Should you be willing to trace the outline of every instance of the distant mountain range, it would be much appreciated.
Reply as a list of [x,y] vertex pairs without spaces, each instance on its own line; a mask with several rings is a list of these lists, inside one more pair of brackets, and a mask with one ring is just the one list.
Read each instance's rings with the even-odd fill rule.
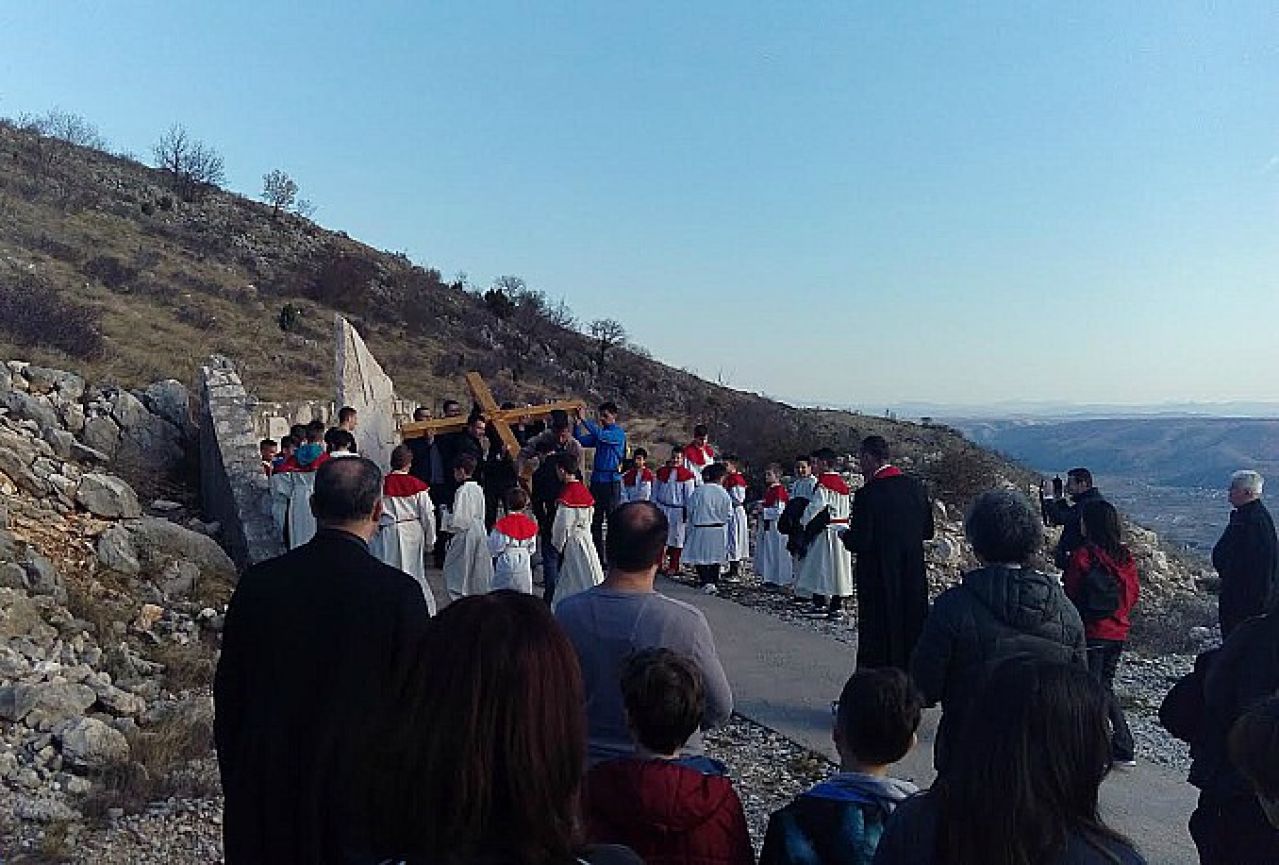
[[783,398],[785,402],[796,406],[840,409],[872,415],[882,415],[888,412],[901,419],[929,418],[959,425],[963,422],[976,419],[1017,420],[1021,419],[1054,420],[1107,419],[1169,417],[1224,418],[1279,418],[1279,402],[1249,401],[1196,402],[1188,401],[1142,404],[1077,403],[1065,401],[1041,400],[1010,400],[979,404],[939,403],[912,401],[881,405],[866,403],[831,403],[819,400]]

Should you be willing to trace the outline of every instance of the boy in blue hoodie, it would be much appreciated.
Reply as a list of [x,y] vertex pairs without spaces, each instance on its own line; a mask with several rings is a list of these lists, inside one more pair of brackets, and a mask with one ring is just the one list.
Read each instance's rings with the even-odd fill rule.
[[796,798],[793,802],[771,815],[758,865],[870,865],[889,817],[898,804],[919,791],[913,784],[886,776],[890,765],[902,759],[916,743],[923,701],[905,673],[892,667],[859,670],[848,680],[834,709],[833,739],[840,757],[840,771]]

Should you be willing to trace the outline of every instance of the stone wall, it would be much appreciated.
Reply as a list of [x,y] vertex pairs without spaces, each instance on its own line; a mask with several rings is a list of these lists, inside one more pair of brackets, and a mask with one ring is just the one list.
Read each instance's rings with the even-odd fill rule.
[[[288,434],[290,427],[295,424],[305,424],[317,418],[330,426],[336,424],[337,404],[331,401],[305,400],[279,403],[257,403],[252,409],[256,439],[270,438],[278,441]],[[394,413],[397,425],[410,421],[416,404],[411,401],[396,399]]]
[[206,514],[222,523],[224,543],[239,569],[285,552],[271,515],[268,480],[262,471],[258,450],[259,416],[257,401],[247,393],[231,361],[215,354],[199,368],[196,395],[199,401],[201,493]]

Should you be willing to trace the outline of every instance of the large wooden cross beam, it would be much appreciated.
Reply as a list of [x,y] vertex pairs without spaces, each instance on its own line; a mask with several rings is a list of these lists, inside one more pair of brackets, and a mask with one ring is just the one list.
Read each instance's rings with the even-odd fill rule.
[[[560,401],[506,410],[500,409],[487,384],[478,372],[468,372],[465,376],[466,383],[486,422],[492,425],[513,459],[518,452],[520,445],[510,427],[511,422],[548,418],[556,411],[563,411],[570,414],[585,410],[585,403],[579,400]],[[401,426],[401,438],[408,439],[459,431],[466,426],[467,416],[406,423]]]

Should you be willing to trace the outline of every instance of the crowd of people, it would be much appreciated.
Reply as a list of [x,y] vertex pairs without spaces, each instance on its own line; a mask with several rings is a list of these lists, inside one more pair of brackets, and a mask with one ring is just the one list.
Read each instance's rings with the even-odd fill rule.
[[[1139,594],[1138,571],[1118,514],[1082,467],[1036,512],[1023,494],[1000,488],[977,496],[963,525],[980,566],[929,604],[923,544],[934,532],[932,508],[922,484],[896,467],[882,437],[865,438],[856,457],[864,483],[854,493],[830,449],[798,459],[789,490],[780,465],[766,467],[752,557],[746,481],[739,460],[716,453],[702,425],[654,471],[644,450],[629,453],[615,404],[605,403],[594,421],[560,416],[520,430],[518,454],[509,454],[474,413],[460,432],[409,441],[393,452],[389,474],[353,453],[354,411],[334,430],[312,427],[263,460],[274,493],[307,474],[309,526],[292,496],[275,495],[290,553],[247,570],[229,607],[215,686],[217,747],[225,793],[226,862],[493,863],[752,863],[755,859],[740,799],[724,765],[705,755],[701,735],[732,715],[732,692],[704,614],[656,590],[656,576],[690,566],[709,595],[749,557],[765,586],[790,593],[816,616],[838,618],[850,596],[858,606],[857,666],[831,710],[840,770],[771,816],[758,861],[778,865],[1139,863],[1146,860],[1098,814],[1098,790],[1111,767],[1135,764],[1135,743],[1112,687]],[[1222,578],[1222,647],[1202,656],[1167,698],[1160,716],[1170,731],[1192,743],[1192,781],[1202,792],[1189,826],[1204,865],[1279,863],[1279,560],[1258,474],[1240,471],[1231,480],[1232,522],[1213,556]],[[939,777],[925,792],[890,774],[915,745],[924,706],[942,707],[933,760]],[[1036,568],[1044,522],[1062,525],[1057,577]],[[424,569],[439,536],[449,604],[438,612]],[[546,593],[532,598],[538,558]],[[583,448],[595,451],[589,477],[583,479]]]

